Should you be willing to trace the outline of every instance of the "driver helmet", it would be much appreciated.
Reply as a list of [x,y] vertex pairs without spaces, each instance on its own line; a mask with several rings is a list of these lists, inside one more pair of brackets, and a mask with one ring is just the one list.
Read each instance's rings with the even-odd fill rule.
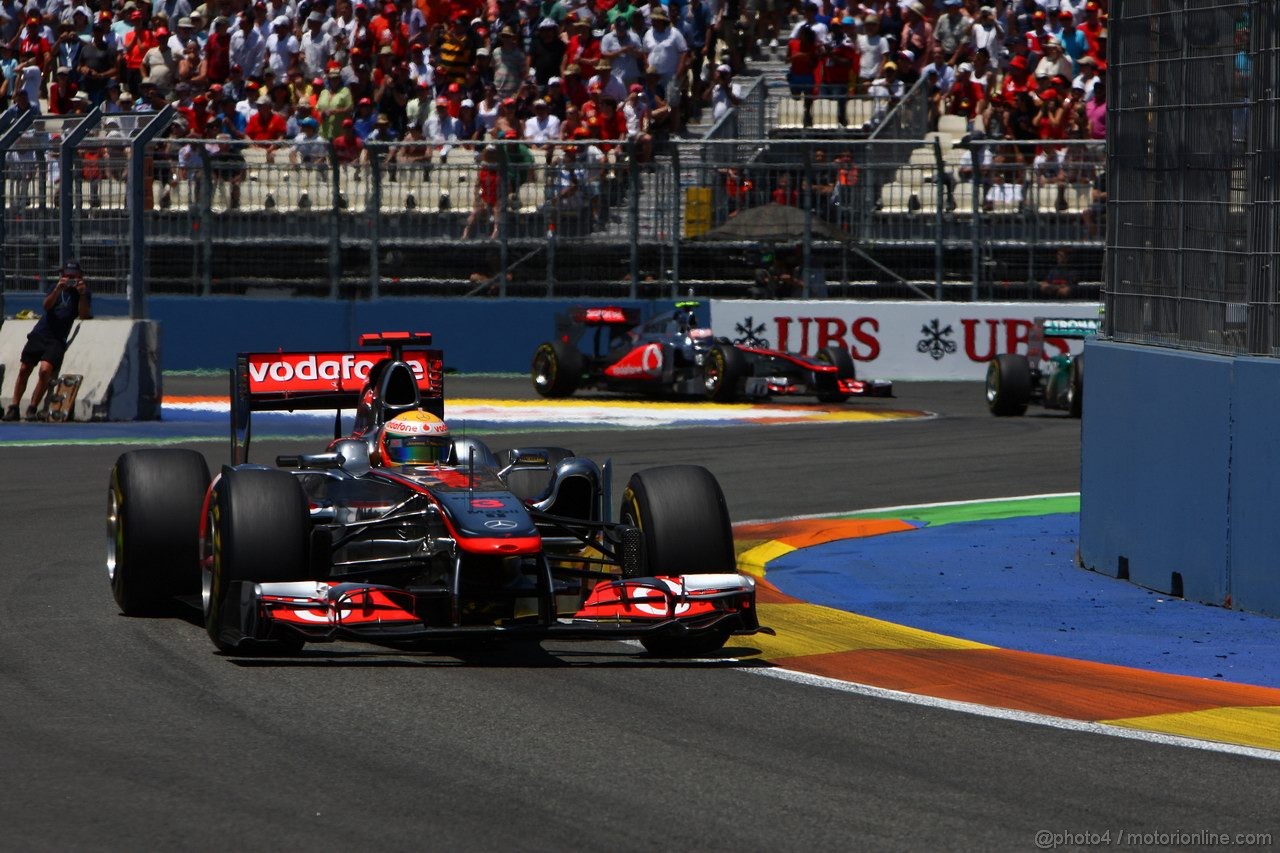
[[383,428],[379,440],[379,454],[384,466],[439,465],[445,462],[450,452],[451,442],[448,425],[435,415],[422,411],[410,411],[402,414],[387,422]]

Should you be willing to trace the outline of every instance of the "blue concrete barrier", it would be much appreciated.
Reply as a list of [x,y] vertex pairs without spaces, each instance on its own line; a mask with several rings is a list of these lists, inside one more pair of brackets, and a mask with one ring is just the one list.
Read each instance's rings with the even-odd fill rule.
[[[354,348],[359,333],[386,330],[430,331],[446,355],[446,367],[466,372],[506,372],[526,370],[537,345],[553,336],[555,314],[569,307],[599,300],[382,298],[375,302],[264,298],[152,296],[148,301],[148,317],[160,322],[164,370],[227,369],[235,352],[277,349],[298,351]],[[104,296],[93,299],[96,316],[124,316],[129,312],[126,298]],[[40,296],[9,294],[4,310],[12,314],[25,309],[40,311]],[[648,304],[623,300],[611,302],[620,306],[649,308]],[[656,304],[670,306],[669,299]]]
[[1125,576],[1143,586],[1203,602],[1280,616],[1280,576],[1275,557],[1280,550],[1280,528],[1272,514],[1280,499],[1280,451],[1276,446],[1275,425],[1280,422],[1280,360],[1241,359],[1093,340],[1086,345],[1088,372],[1083,422],[1080,559],[1086,567],[1113,576]]

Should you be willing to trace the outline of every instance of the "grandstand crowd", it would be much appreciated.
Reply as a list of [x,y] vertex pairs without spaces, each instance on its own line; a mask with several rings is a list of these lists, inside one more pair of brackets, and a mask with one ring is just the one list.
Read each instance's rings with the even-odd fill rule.
[[194,0],[103,0],[75,6],[70,0],[0,0],[0,107],[68,114],[100,105],[106,113],[145,112],[173,103],[181,115],[180,128],[190,136],[222,135],[259,141],[323,139],[358,146],[367,141],[402,139],[416,133],[435,142],[515,137],[533,143],[580,138],[616,140],[653,132],[677,133],[706,106],[719,116],[742,96],[733,79],[762,48],[786,48],[791,93],[807,102],[824,97],[838,101],[843,124],[845,99],[862,94],[891,103],[922,77],[928,82],[932,117],[958,114],[991,134],[1021,139],[1103,138],[1105,119],[1106,0],[922,0],[857,3],[841,0],[790,4],[784,0],[673,0],[636,5],[630,0],[217,0],[193,6]]

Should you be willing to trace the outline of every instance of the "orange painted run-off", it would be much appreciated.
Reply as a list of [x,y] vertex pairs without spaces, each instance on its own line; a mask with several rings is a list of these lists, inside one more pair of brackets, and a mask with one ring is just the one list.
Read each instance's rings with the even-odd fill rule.
[[738,525],[733,529],[740,548],[768,541],[777,541],[798,549],[840,540],[867,537],[915,529],[910,523],[895,519],[834,519],[804,519],[788,521]]
[[1280,689],[1212,681],[1025,652],[996,649],[949,650],[937,649],[869,649],[776,659],[772,661],[788,669],[895,690],[940,698],[1088,721],[1099,721],[1198,711],[1215,708],[1280,706]]

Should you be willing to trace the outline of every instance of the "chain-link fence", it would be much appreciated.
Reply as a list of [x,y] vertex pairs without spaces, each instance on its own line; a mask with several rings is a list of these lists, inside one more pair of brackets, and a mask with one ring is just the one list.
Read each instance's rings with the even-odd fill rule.
[[1280,137],[1275,80],[1278,72],[1277,8],[1272,2],[1223,2],[1219,0],[1127,0],[1113,8],[1110,23],[1108,176],[1111,187],[1106,209],[1108,256],[1107,316],[1111,334],[1118,340],[1174,345],[1216,352],[1272,354],[1276,345],[1277,257],[1277,153]]
[[[625,297],[762,295],[758,280],[774,258],[785,258],[805,288],[795,296],[947,299],[1096,298],[1101,274],[1101,216],[1095,214],[1100,145],[1085,142],[1017,143],[931,134],[915,140],[836,139],[802,142],[780,140],[582,142],[534,147],[515,142],[437,145],[414,139],[347,152],[320,139],[263,145],[234,140],[159,138],[141,148],[143,192],[134,195],[131,147],[142,130],[134,127],[118,149],[97,134],[75,143],[71,202],[38,202],[63,190],[42,164],[63,156],[50,139],[40,155],[22,160],[16,148],[5,159],[5,272],[9,290],[39,290],[61,243],[84,258],[97,292],[122,292],[141,259],[148,292],[201,295],[259,293],[371,298],[384,294]],[[743,225],[759,217],[768,227],[742,232]]]

